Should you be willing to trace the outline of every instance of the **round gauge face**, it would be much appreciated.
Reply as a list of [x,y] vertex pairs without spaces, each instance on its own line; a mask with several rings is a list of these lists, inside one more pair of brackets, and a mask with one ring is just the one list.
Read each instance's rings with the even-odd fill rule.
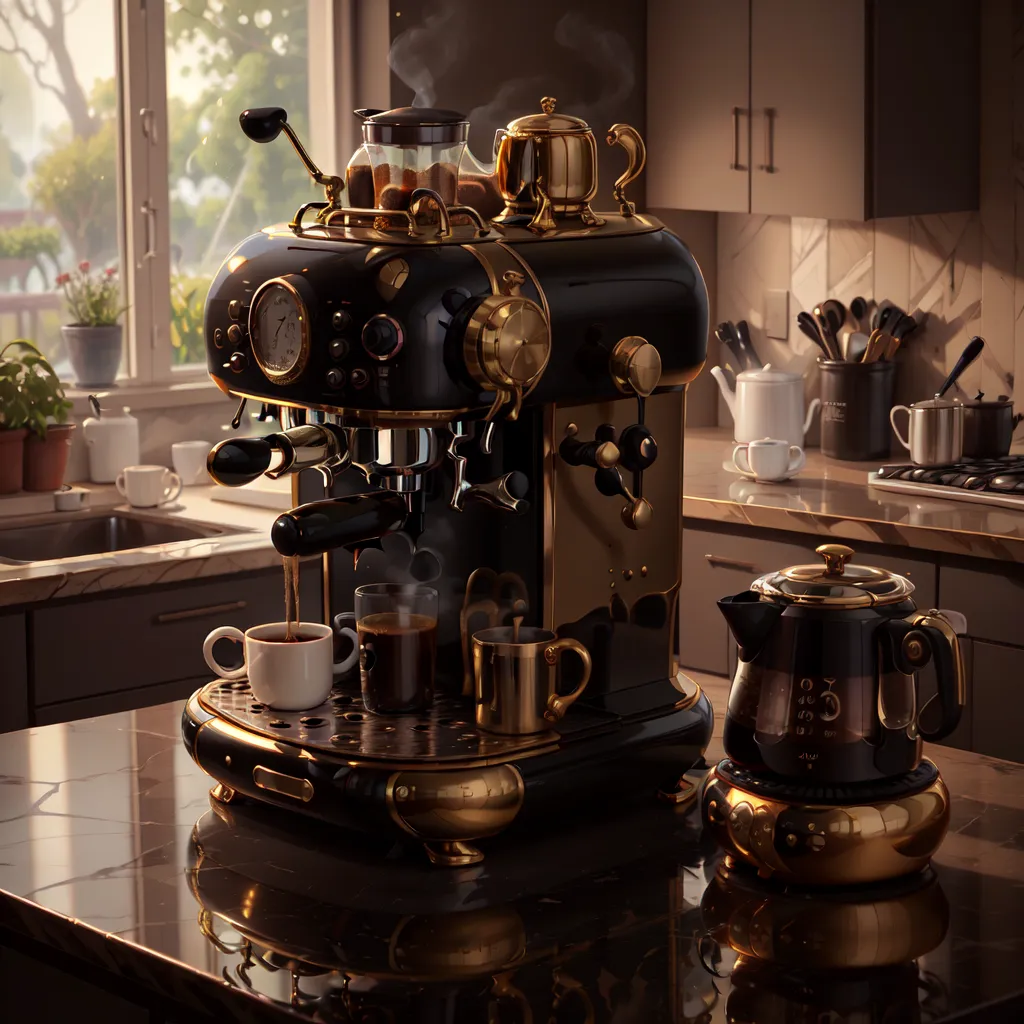
[[292,287],[281,281],[270,281],[260,289],[251,314],[250,331],[255,359],[268,377],[280,382],[295,379],[303,369],[308,355],[308,313],[300,297]]

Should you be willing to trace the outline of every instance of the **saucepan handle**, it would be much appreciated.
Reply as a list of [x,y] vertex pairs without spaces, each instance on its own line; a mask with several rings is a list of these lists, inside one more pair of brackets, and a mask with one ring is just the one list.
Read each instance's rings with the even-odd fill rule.
[[558,639],[547,645],[544,651],[544,658],[548,665],[555,665],[562,653],[566,651],[573,651],[583,662],[583,677],[574,691],[566,695],[551,694],[547,702],[547,708],[544,713],[544,718],[551,722],[557,722],[563,717],[568,709],[580,696],[589,682],[592,664],[590,654],[582,644],[573,639]]

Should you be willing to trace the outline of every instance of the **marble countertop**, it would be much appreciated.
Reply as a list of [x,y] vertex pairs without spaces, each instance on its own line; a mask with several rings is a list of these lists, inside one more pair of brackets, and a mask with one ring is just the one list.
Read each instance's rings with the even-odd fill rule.
[[[173,1004],[172,1020],[529,1020],[584,1019],[589,1005],[600,1020],[724,1023],[727,1019],[868,1019],[868,1004],[893,1006],[893,1020],[941,1021],[1024,990],[1024,767],[944,747],[930,749],[952,793],[952,823],[928,884],[885,904],[879,889],[804,896],[793,929],[775,934],[789,967],[738,962],[730,949],[708,941],[709,906],[734,898],[714,875],[721,856],[701,832],[697,813],[651,802],[601,823],[589,819],[565,829],[480,843],[488,854],[484,864],[451,872],[430,867],[420,853],[349,840],[336,831],[246,803],[210,806],[209,781],[187,757],[179,736],[179,703],[5,735],[0,748],[0,933],[65,951],[127,989],[140,986]],[[864,955],[900,948],[896,963],[843,971],[810,971],[814,957],[852,936]],[[756,919],[770,930],[789,910],[758,898]],[[848,914],[856,902],[857,926],[844,932],[813,923]],[[763,1010],[742,1016],[753,992]],[[884,937],[869,938],[876,921],[886,921]],[[984,1020],[1011,1019],[990,1009]]]
[[[270,527],[279,511],[213,500],[217,486],[186,487],[174,503],[155,509],[136,510],[149,516],[228,527],[232,531],[218,536],[154,545],[150,547],[15,565],[0,564],[0,607],[27,604],[127,588],[144,587],[279,566],[280,558],[270,542]],[[67,517],[108,509],[131,510],[112,486],[82,485],[90,491],[89,507],[81,513],[63,513]]]
[[792,480],[782,483],[756,483],[726,469],[734,444],[728,428],[701,428],[686,430],[684,454],[684,489],[683,512],[684,518],[831,537],[847,541],[877,543],[981,558],[1024,562],[1024,504],[1020,511],[953,499],[911,496],[868,486],[868,472],[878,467],[871,463],[849,463],[825,458],[818,449],[807,449],[807,466]]

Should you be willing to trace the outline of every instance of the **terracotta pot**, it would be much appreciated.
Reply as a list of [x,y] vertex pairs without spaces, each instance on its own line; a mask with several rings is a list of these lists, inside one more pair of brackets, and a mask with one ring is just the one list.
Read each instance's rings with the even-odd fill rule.
[[115,383],[122,356],[122,326],[118,324],[98,326],[65,325],[60,328],[74,373],[77,386],[81,388],[107,387]]
[[0,429],[0,494],[11,494],[22,490],[23,482],[24,454],[24,442],[27,432],[25,427],[13,430]]
[[49,425],[45,439],[31,433],[24,442],[24,490],[36,492],[55,491],[61,488],[69,456],[75,424]]

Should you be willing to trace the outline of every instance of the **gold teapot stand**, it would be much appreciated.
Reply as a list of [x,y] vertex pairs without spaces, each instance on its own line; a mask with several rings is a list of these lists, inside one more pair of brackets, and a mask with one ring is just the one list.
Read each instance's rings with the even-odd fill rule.
[[500,736],[476,729],[472,701],[439,696],[429,711],[416,715],[377,716],[366,711],[358,694],[336,690],[321,707],[298,712],[278,712],[256,702],[247,682],[211,682],[192,695],[183,710],[182,729],[185,746],[197,764],[217,781],[210,795],[227,804],[241,795],[355,830],[421,841],[432,864],[460,868],[484,859],[475,841],[499,834],[526,811],[563,817],[592,805],[605,815],[610,801],[657,793],[678,805],[697,793],[681,776],[700,759],[710,739],[713,715],[709,701],[697,685],[680,673],[672,682],[663,679],[657,691],[667,701],[653,711],[615,712],[580,702],[550,731],[527,736]]
[[795,786],[753,774],[726,759],[710,770],[701,790],[702,817],[717,843],[735,858],[754,867],[762,878],[810,886],[839,886],[875,883],[907,875],[924,868],[939,846],[949,825],[949,793],[932,761],[924,760],[913,772],[880,783],[812,788]]

